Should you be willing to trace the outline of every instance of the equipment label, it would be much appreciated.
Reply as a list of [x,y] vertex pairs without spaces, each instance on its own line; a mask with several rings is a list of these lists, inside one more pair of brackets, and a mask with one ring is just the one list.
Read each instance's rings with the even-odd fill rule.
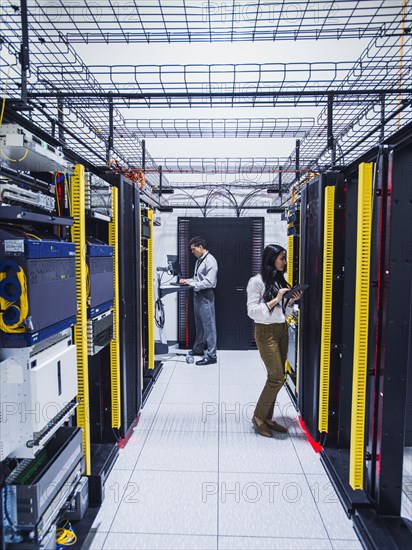
[[4,243],[4,247],[5,253],[24,253],[24,240],[5,240]]

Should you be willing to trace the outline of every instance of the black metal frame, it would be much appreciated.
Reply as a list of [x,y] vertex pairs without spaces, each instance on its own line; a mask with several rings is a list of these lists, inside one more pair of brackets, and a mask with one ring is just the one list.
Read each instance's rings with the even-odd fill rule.
[[[402,12],[403,6],[402,0],[383,2],[376,0],[363,0],[362,5],[352,0],[331,0],[320,2],[308,0],[297,3],[291,0],[239,3],[198,2],[191,0],[175,0],[172,5],[166,0],[160,0],[156,3],[149,0],[140,1],[84,0],[68,6],[63,0],[55,0],[52,4],[44,6],[40,0],[33,0],[29,2],[30,11],[43,21],[42,29],[38,31],[38,37],[47,36],[55,41],[63,39],[71,43],[150,43],[258,41],[344,39],[372,38],[393,32],[390,22]],[[6,6],[7,13],[12,13],[10,7]]]
[[358,162],[346,169],[345,245],[344,260],[345,265],[342,318],[342,340],[338,408],[334,411],[337,418],[337,433],[330,433],[321,454],[322,461],[348,514],[352,517],[356,531],[367,548],[407,548],[411,543],[411,531],[400,516],[402,492],[402,467],[407,425],[407,376],[411,375],[409,357],[411,347],[410,312],[412,299],[410,282],[411,278],[410,245],[412,236],[411,193],[408,176],[411,164],[411,133],[404,130],[392,137],[384,147],[373,149],[360,160],[376,163],[374,186],[373,224],[372,233],[367,397],[366,404],[365,453],[365,489],[356,492],[349,486],[349,456],[351,421],[351,404],[348,396],[352,392],[354,291],[356,259],[357,169]]
[[[155,188],[159,185],[159,164],[146,153],[139,138],[143,134],[125,118],[118,108],[136,106],[214,107],[267,106],[283,105],[324,107],[312,128],[306,128],[302,139],[286,161],[279,164],[285,172],[282,184],[287,188],[302,178],[307,170],[326,169],[342,163],[348,164],[411,120],[412,82],[404,60],[410,57],[412,39],[409,32],[410,6],[401,0],[388,3],[380,0],[312,2],[250,2],[244,14],[240,4],[194,4],[188,0],[175,2],[173,6],[161,0],[154,7],[152,2],[127,3],[99,0],[98,4],[83,0],[67,7],[62,0],[46,6],[36,0],[22,0],[20,10],[9,4],[3,7],[4,19],[1,48],[4,62],[0,68],[0,74],[7,83],[6,97],[19,107],[28,101],[33,109],[29,117],[49,133],[58,131],[68,150],[76,151],[98,167],[112,158],[132,167],[146,168],[148,184]],[[354,37],[371,39],[357,62],[286,64],[225,65],[86,66],[75,50],[76,43],[215,41],[345,38]],[[184,127],[185,135],[204,135],[216,126],[212,121],[193,125],[188,121]],[[168,135],[180,134],[181,122],[164,120],[158,121]],[[285,131],[293,133],[294,119],[283,119],[274,135],[283,136]],[[223,119],[226,126],[223,135],[244,135],[240,130],[227,130],[231,119]],[[255,132],[262,136],[269,133],[259,121],[254,123]],[[153,122],[146,131],[158,132]],[[272,206],[280,206],[278,196]]]

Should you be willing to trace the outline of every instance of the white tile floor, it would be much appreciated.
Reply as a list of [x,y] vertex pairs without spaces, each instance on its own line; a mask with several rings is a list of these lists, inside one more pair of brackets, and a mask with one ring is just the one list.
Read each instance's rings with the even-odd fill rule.
[[402,517],[406,518],[412,521],[412,447],[405,447],[404,451],[403,466],[403,472],[402,495],[402,502],[401,513]]
[[183,356],[167,362],[141,414],[140,420],[127,446],[123,449],[106,484],[106,497],[83,548],[115,550],[137,549],[240,550],[293,549],[361,549],[360,544],[349,520],[343,510],[316,453],[306,440],[297,420],[297,415],[284,388],[280,393],[275,417],[289,427],[288,435],[277,434],[271,439],[261,437],[252,430],[251,419],[254,406],[265,381],[265,370],[256,351],[238,352],[220,351],[217,365],[202,367],[186,364]]

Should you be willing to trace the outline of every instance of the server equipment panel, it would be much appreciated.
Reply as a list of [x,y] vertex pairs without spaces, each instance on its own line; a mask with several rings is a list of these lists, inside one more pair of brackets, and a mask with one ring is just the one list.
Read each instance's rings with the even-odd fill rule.
[[0,377],[1,383],[0,396],[2,411],[0,422],[2,436],[0,447],[0,461],[7,457],[32,458],[39,449],[34,443],[45,428],[52,426],[56,417],[76,396],[78,389],[77,381],[76,348],[70,336],[33,355],[28,348],[2,350],[2,360],[0,364]]

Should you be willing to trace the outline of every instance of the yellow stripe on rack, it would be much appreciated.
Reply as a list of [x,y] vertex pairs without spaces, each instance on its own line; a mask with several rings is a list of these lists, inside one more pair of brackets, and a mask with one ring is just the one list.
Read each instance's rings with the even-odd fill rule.
[[289,285],[293,287],[293,272],[294,250],[294,236],[289,234],[288,239],[288,246],[287,257],[288,259],[287,264],[287,268],[286,279]]
[[148,215],[150,226],[150,237],[148,240],[147,263],[147,293],[148,315],[147,324],[148,322],[148,369],[154,369],[154,347],[155,349],[154,340],[154,297],[153,274],[153,266],[154,234],[153,210],[149,210]]
[[329,402],[330,368],[331,333],[332,317],[333,266],[334,240],[335,196],[335,186],[326,186],[325,191],[324,220],[323,268],[322,295],[321,347],[320,354],[320,379],[319,396],[318,419],[318,428],[319,432],[328,432]]
[[350,449],[349,482],[353,489],[364,489],[364,446],[367,367],[369,305],[370,273],[370,251],[372,215],[373,163],[361,163],[359,167],[357,231],[356,276],[355,300],[354,340],[352,402]]
[[86,252],[85,198],[85,171],[83,165],[75,165],[74,172],[72,179],[72,215],[75,222],[72,229],[73,240],[76,246],[76,291],[78,310],[74,332],[74,337],[77,353],[78,387],[78,394],[79,404],[77,408],[77,425],[83,429],[83,450],[85,457],[85,475],[91,475],[90,428],[89,397],[88,355],[87,336],[87,293],[86,289],[87,275]]
[[112,428],[120,429],[121,425],[121,393],[120,370],[120,321],[119,288],[119,274],[118,259],[119,255],[118,228],[118,189],[112,186],[112,220],[109,226],[109,243],[113,248],[113,278],[114,290],[113,321],[113,339],[110,344],[110,361],[111,383]]

